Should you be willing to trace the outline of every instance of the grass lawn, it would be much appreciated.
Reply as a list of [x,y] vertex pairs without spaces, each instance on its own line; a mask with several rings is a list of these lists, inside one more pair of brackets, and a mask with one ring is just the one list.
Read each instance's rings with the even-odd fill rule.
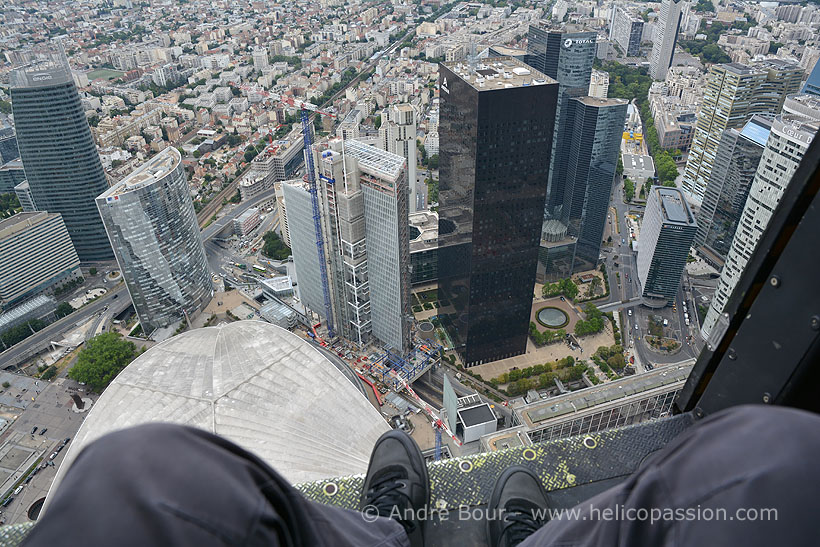
[[93,80],[103,78],[110,80],[123,76],[125,73],[120,71],[109,69],[103,68],[99,68],[101,69],[96,69],[88,73],[89,80]]

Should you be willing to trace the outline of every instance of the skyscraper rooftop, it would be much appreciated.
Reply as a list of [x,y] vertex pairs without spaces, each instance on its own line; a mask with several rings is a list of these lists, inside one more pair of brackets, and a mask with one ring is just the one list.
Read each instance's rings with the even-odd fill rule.
[[695,220],[690,211],[684,202],[683,197],[679,190],[672,188],[667,188],[657,187],[656,190],[660,199],[661,209],[665,223],[669,223],[685,225],[691,225],[695,224]]
[[500,57],[487,60],[487,62],[473,65],[459,62],[443,63],[466,82],[479,91],[490,91],[498,89],[555,83],[555,80],[520,61],[509,57]]

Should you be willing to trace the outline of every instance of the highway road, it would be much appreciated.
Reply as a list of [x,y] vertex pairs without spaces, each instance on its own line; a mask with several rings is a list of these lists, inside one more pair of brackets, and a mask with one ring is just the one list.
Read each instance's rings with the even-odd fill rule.
[[52,341],[57,341],[62,338],[62,334],[77,324],[82,324],[95,314],[102,312],[104,307],[116,302],[117,298],[129,298],[125,285],[119,285],[101,297],[88,304],[80,310],[53,323],[29,337],[22,342],[5,351],[0,354],[0,368],[6,368],[13,366],[37,353],[46,347]]

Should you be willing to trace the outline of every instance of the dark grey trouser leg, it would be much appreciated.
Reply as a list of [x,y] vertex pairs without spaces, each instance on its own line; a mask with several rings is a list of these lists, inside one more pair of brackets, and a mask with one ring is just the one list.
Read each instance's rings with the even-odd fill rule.
[[[625,482],[579,505],[577,517],[565,514],[562,520],[554,519],[523,542],[520,547],[551,546],[701,546],[800,545],[817,546],[820,536],[820,519],[817,496],[820,491],[820,416],[801,411],[761,405],[736,407],[708,417],[652,456]],[[651,509],[658,511],[684,511],[681,519],[649,522]],[[621,514],[646,515],[647,520],[609,519],[603,516],[606,509]],[[717,511],[723,511],[726,519],[716,520]]]
[[230,545],[257,546],[323,545],[342,546],[409,546],[403,526],[392,520],[380,518],[367,523],[358,512],[344,510],[307,501],[263,461],[227,440],[198,429],[168,424],[150,424],[110,434],[89,445],[78,457],[68,471],[50,503],[24,544],[28,546],[181,546],[204,547]]

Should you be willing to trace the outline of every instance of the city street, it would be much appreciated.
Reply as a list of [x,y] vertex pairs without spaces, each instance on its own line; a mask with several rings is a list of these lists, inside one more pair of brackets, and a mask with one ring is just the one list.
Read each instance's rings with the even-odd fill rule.
[[[604,311],[622,311],[622,343],[629,353],[635,352],[638,372],[643,372],[646,364],[668,364],[695,357],[699,354],[702,344],[698,333],[699,329],[696,304],[693,300],[688,276],[684,273],[684,281],[676,299],[676,311],[670,306],[660,309],[651,309],[642,305],[636,262],[637,253],[632,250],[632,242],[627,215],[630,211],[643,214],[643,205],[623,203],[623,178],[619,176],[613,189],[606,234],[611,234],[613,244],[602,252],[607,268],[611,295],[607,302],[597,305]],[[649,348],[642,339],[647,335],[650,315],[660,316],[661,320],[667,319],[671,328],[668,334],[682,343],[680,351],[672,354],[660,353]],[[685,324],[683,301],[687,301],[690,325]]]

